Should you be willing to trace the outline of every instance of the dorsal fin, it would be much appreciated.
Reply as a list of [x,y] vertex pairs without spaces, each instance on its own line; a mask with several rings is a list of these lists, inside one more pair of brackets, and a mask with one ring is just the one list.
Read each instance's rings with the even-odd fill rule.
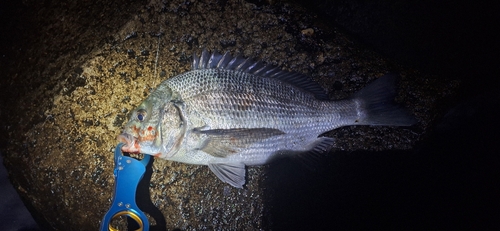
[[294,73],[281,70],[280,68],[272,65],[267,65],[257,60],[257,62],[250,58],[244,58],[240,56],[233,57],[228,51],[222,55],[216,51],[210,54],[205,48],[200,56],[193,54],[192,70],[209,69],[215,69],[213,68],[239,71],[267,78],[274,78],[293,85],[313,94],[318,100],[328,100],[329,98],[324,89],[307,76],[298,73]]

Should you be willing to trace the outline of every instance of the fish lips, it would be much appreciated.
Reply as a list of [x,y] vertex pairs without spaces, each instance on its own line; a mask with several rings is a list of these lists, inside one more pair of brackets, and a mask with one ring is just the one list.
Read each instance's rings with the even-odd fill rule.
[[161,154],[161,149],[153,144],[153,141],[141,141],[137,138],[130,134],[126,133],[123,133],[118,136],[118,141],[125,144],[121,147],[122,152],[138,154],[147,154],[159,157]]
[[125,144],[125,145],[122,146],[122,150],[123,152],[134,153],[140,153],[140,146],[137,142],[137,139],[133,136],[131,134],[123,133],[117,137],[118,141]]

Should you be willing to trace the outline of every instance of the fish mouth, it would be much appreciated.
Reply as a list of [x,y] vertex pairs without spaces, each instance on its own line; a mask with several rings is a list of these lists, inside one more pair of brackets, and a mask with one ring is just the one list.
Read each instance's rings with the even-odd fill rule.
[[132,153],[140,153],[140,146],[137,142],[137,139],[133,136],[131,135],[126,133],[122,133],[117,137],[118,141],[125,144],[126,145],[123,145],[121,149],[123,152]]

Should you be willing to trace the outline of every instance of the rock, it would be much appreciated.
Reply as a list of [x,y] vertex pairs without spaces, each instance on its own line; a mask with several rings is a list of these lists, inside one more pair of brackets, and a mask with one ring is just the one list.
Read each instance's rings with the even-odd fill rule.
[[308,29],[304,29],[300,32],[304,35],[307,36],[312,36],[314,33],[314,29],[310,28],[306,28]]

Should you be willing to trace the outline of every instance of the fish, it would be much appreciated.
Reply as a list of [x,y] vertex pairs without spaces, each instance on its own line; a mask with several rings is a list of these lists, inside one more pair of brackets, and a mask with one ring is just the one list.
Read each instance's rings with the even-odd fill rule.
[[216,51],[211,53],[204,49],[199,57],[194,53],[191,70],[165,80],[132,112],[118,140],[125,144],[121,147],[123,152],[148,154],[162,159],[197,165],[208,165],[209,169],[221,180],[237,188],[242,188],[245,183],[246,166],[264,165],[278,156],[291,155],[312,156],[330,151],[334,144],[335,140],[322,134],[340,127],[355,125],[410,126],[417,120],[402,107],[394,103],[396,75],[386,74],[348,98],[339,100],[330,100],[326,91],[310,78],[302,74],[284,71],[278,67],[248,58],[233,56],[228,52],[222,55]]

